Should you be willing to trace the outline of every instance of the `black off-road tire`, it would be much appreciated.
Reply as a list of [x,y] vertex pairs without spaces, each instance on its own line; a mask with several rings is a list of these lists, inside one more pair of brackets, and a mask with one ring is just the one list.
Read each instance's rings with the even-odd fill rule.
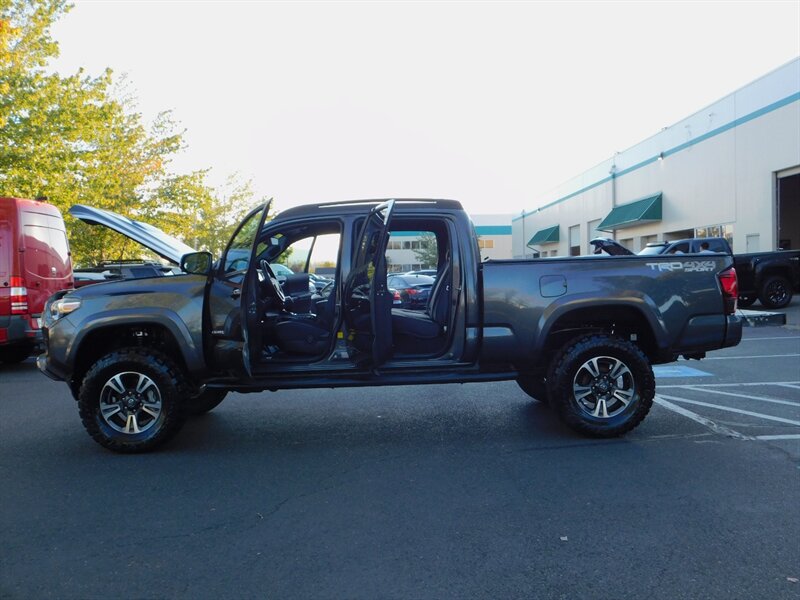
[[185,405],[185,411],[188,416],[199,416],[208,413],[218,406],[225,398],[227,394],[227,390],[215,389],[206,389],[200,395],[190,398]]
[[739,296],[737,303],[738,308],[746,309],[752,306],[756,302],[757,298],[754,296]]
[[790,281],[786,277],[779,275],[774,275],[767,278],[763,284],[759,295],[759,299],[762,305],[768,308],[775,309],[783,308],[789,305],[792,299],[793,291]]
[[544,404],[549,404],[549,399],[546,381],[544,376],[526,373],[520,375],[516,381],[520,388],[528,395],[532,398]]
[[[96,361],[83,378],[78,397],[79,412],[83,424],[89,434],[96,442],[113,451],[121,453],[137,453],[149,451],[173,437],[187,420],[182,400],[188,395],[182,371],[166,356],[155,350],[143,348],[124,348],[108,354]],[[157,417],[141,409],[134,416],[134,423],[126,422],[123,429],[138,428],[138,419],[142,418],[147,427],[137,432],[119,431],[123,417],[121,413],[106,417],[101,410],[101,399],[122,398],[123,394],[115,394],[116,387],[110,385],[114,376],[124,374],[117,382],[124,381],[124,392],[131,395],[131,400],[135,401],[135,381],[143,382],[143,377],[149,381],[144,391],[150,407],[155,406],[155,399],[157,394],[159,410]],[[103,406],[107,412],[116,408],[117,402],[104,402]]]
[[[643,352],[634,344],[618,337],[607,335],[591,335],[572,340],[557,352],[547,377],[550,403],[563,422],[576,431],[592,437],[616,437],[624,434],[636,427],[645,417],[651,408],[655,392],[655,381],[651,366]],[[610,366],[622,365],[620,378],[613,377],[614,370]],[[600,375],[594,379],[586,365],[593,365]],[[631,394],[627,404],[615,396]],[[603,390],[613,392],[613,396],[605,401]],[[584,394],[596,387],[602,392]],[[601,414],[604,407],[607,417]]]

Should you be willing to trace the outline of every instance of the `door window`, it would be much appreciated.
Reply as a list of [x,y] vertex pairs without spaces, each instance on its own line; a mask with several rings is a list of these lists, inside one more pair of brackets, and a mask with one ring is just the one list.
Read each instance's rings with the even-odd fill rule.
[[231,240],[220,262],[222,271],[221,276],[224,280],[241,282],[248,268],[252,249],[263,209],[263,207],[249,214]]

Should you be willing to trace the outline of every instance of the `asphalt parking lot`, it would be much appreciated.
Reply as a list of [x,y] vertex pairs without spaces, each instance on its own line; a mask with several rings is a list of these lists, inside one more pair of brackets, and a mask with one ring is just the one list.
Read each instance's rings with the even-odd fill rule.
[[657,404],[641,426],[621,440],[584,439],[561,426],[546,407],[526,397],[513,382],[371,389],[309,390],[232,396],[210,415],[191,421],[176,439],[158,453],[122,457],[101,449],[83,430],[66,387],[39,375],[32,363],[0,367],[0,531],[0,598],[265,598],[797,598],[800,594],[800,304],[795,298],[786,326],[747,328],[740,346],[711,354],[705,361],[683,361],[657,368]]

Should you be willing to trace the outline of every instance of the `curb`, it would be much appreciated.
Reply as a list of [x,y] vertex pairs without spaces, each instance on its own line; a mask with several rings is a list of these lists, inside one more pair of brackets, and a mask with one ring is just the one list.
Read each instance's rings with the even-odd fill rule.
[[738,310],[736,314],[742,318],[744,326],[756,327],[763,326],[778,326],[786,324],[786,314],[782,313],[756,311],[750,310]]

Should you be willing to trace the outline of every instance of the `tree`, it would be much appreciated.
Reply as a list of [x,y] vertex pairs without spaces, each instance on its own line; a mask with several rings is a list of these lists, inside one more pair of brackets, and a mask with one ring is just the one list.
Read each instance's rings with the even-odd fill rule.
[[[50,26],[70,9],[64,0],[0,0],[0,194],[27,197],[45,196],[65,213],[72,204],[82,203],[147,220],[165,228],[190,244],[219,251],[238,215],[255,203],[249,184],[231,180],[224,190],[214,190],[206,181],[207,170],[180,175],[167,171],[172,157],[184,147],[183,135],[169,112],[161,113],[149,128],[135,110],[135,98],[114,82],[110,68],[96,78],[81,71],[68,77],[46,71],[48,61],[58,55],[58,46],[50,34]],[[143,249],[108,230],[84,225],[65,215],[75,263],[91,264],[102,260],[141,256]]]
[[430,268],[436,268],[438,264],[438,248],[436,236],[431,232],[423,232],[419,237],[419,249],[414,249],[413,251],[416,258],[421,264],[423,269]]
[[216,256],[220,255],[236,227],[242,219],[255,205],[250,181],[243,182],[234,176],[229,177],[223,189],[215,189],[206,182],[208,169],[185,174],[166,177],[152,194],[158,202],[147,202],[143,217],[147,222],[157,223],[162,230],[182,239],[192,247],[209,251]]

